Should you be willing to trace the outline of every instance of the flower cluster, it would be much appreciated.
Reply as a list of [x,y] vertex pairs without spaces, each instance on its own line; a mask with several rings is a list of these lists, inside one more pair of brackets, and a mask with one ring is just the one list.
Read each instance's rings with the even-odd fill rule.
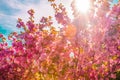
[[8,39],[11,40],[12,44],[13,45],[9,46],[5,38],[1,33],[0,36],[0,41],[1,39],[0,46],[0,80],[62,80],[60,79],[67,80],[103,80],[120,79],[120,24],[120,1],[119,3],[115,5],[110,9],[110,5],[108,1],[106,0],[91,0],[91,7],[87,14],[82,14],[76,11],[75,6],[73,1],[72,6],[71,6],[73,10],[74,20],[70,20],[69,16],[67,14],[65,7],[60,3],[58,6],[55,2],[55,0],[48,0],[55,11],[55,17],[58,23],[58,24],[62,24],[63,27],[59,30],[57,30],[53,24],[52,17],[50,16],[46,17],[42,17],[38,23],[34,23],[34,13],[35,13],[33,9],[29,10],[28,13],[30,16],[28,21],[23,23],[22,19],[18,18],[17,28],[22,28],[22,29],[21,33],[13,32],[8,36]]

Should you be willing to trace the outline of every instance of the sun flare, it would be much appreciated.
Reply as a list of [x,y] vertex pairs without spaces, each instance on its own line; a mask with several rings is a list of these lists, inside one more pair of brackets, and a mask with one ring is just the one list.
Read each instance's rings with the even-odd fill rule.
[[81,12],[86,13],[89,9],[90,5],[90,1],[88,0],[76,0],[75,3],[77,10]]

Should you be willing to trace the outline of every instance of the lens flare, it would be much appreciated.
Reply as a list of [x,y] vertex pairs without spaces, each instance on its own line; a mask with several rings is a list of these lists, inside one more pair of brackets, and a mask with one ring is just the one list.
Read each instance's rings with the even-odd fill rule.
[[75,3],[77,10],[81,12],[86,13],[89,9],[90,5],[90,1],[88,0],[76,0]]

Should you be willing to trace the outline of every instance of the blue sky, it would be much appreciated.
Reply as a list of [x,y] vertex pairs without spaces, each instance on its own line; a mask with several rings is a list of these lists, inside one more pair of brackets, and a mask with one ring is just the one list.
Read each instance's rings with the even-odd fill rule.
[[38,7],[42,5],[39,4],[45,3],[44,4],[46,3],[41,1],[40,3],[40,0],[0,0],[0,33],[2,33],[6,35],[13,31],[18,31],[17,27],[16,29],[16,24],[18,16],[19,17],[24,19],[22,20],[27,20],[27,16],[28,18],[27,14],[27,10],[28,10],[32,8],[38,9]]
[[[0,0],[0,33],[4,34],[6,37],[10,32],[14,31],[18,31],[20,30],[16,28],[17,17],[18,19],[19,17],[22,18],[25,22],[28,18],[27,10],[31,9],[32,8],[34,9],[36,13],[35,15],[36,19],[34,20],[38,21],[39,21],[39,20],[42,16],[46,16],[53,15],[54,13],[52,7],[50,7],[50,3],[49,5],[48,0]],[[69,5],[71,0],[57,0],[58,4],[60,2],[62,2],[67,8],[68,6]],[[113,3],[117,3],[118,0],[114,0]],[[69,7],[68,10],[70,9]]]

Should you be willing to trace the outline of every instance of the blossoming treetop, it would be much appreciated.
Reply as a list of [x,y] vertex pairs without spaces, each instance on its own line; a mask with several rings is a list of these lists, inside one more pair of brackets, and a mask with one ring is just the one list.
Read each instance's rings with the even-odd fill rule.
[[110,10],[110,7],[109,0],[89,0],[89,7],[86,13],[80,12],[82,11],[77,10],[75,0],[71,3],[74,19],[70,21],[70,17],[67,15],[66,8],[60,3],[58,6],[55,2],[55,0],[48,0],[53,8],[55,12],[55,17],[58,23],[62,25],[63,27],[58,30],[53,25],[54,22],[52,21],[51,16],[41,18],[39,23],[35,23],[34,18],[34,13],[35,13],[33,9],[29,10],[28,13],[30,16],[28,21],[27,22],[23,22],[20,18],[18,20],[17,27],[22,29],[24,30],[19,33],[15,32],[11,33],[8,37],[8,39],[12,41],[12,44],[9,48],[7,41],[6,43],[5,38],[1,33],[0,36],[1,40],[2,38],[2,42],[0,42],[0,80],[62,80],[60,79],[67,80],[100,80],[119,79],[120,61],[120,2],[112,7]]

